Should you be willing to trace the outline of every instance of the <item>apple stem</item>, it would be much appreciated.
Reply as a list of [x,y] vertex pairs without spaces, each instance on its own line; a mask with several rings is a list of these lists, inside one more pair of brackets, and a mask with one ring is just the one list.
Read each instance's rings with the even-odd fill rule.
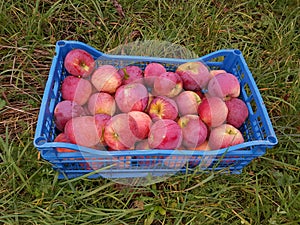
[[232,135],[236,135],[237,133],[231,130],[229,130],[228,134]]
[[126,70],[126,68],[123,68],[124,76],[125,81],[126,80],[129,79],[129,75]]
[[84,62],[80,62],[80,66],[86,71],[90,70],[89,69],[89,68]]

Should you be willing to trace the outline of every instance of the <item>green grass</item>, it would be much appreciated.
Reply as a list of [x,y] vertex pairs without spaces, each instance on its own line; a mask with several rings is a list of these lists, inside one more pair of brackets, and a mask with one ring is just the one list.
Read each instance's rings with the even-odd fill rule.
[[[7,224],[186,224],[300,224],[300,100],[299,95],[300,57],[300,0],[277,0],[271,1],[255,0],[209,1],[205,0],[191,1],[178,0],[174,1],[119,0],[125,15],[124,19],[120,17],[111,1],[44,0],[36,1],[7,0],[0,2],[0,176],[1,183],[0,194],[0,224]],[[80,40],[104,52],[112,51],[121,44],[125,44],[137,40],[153,40],[166,41],[184,46],[199,56],[224,48],[237,48],[242,51],[263,97],[279,141],[277,146],[268,150],[264,156],[255,160],[243,170],[242,175],[196,174],[174,176],[165,181],[145,187],[121,187],[109,180],[102,179],[92,180],[84,178],[67,181],[58,180],[49,163],[39,158],[38,153],[32,144],[39,107],[57,41],[62,40]]]

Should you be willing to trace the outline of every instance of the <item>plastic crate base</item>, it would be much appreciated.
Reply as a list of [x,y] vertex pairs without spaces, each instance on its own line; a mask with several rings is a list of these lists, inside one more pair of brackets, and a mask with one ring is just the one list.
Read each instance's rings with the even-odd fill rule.
[[[71,179],[83,176],[88,176],[88,178],[105,178],[109,179],[126,178],[156,177],[163,177],[161,176],[169,177],[178,174],[203,173],[203,172],[208,173],[213,172],[211,171],[229,174],[241,174],[243,168],[249,164],[254,158],[252,157],[238,161],[236,158],[216,159],[211,162],[211,165],[205,166],[206,162],[198,162],[198,165],[190,167],[188,160],[185,167],[179,168],[167,168],[166,166],[162,167],[156,165],[157,168],[147,168],[147,166],[128,166],[128,168],[110,168],[109,163],[108,165],[104,165],[97,170],[92,168],[89,165],[101,161],[99,160],[92,160],[89,162],[79,162],[75,167],[74,165],[75,163],[71,161],[69,163],[65,163],[65,165],[61,163],[56,163],[56,165],[52,168],[59,172],[59,179],[63,179],[67,178]],[[88,165],[89,169],[84,169],[83,163]],[[78,169],[74,169],[76,166]],[[179,161],[177,159],[177,164]]]

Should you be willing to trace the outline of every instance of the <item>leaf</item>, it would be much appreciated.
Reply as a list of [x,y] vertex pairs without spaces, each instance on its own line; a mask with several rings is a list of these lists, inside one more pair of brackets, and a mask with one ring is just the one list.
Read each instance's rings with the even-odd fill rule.
[[123,68],[124,76],[124,80],[128,80],[130,76],[129,75],[127,72],[126,68]]
[[158,210],[157,207],[155,207],[147,218],[145,219],[144,224],[145,225],[151,225],[153,223],[155,214],[157,211]]
[[164,208],[160,207],[158,207],[158,209],[159,213],[163,216],[166,215],[166,210]]
[[149,217],[145,219],[144,224],[145,225],[151,225],[153,223],[154,219],[154,215],[152,212]]
[[2,99],[0,99],[0,110],[2,110],[6,105],[6,101]]
[[136,200],[135,202],[134,200],[133,207],[136,208],[137,208],[141,210],[144,210],[144,202],[142,201]]

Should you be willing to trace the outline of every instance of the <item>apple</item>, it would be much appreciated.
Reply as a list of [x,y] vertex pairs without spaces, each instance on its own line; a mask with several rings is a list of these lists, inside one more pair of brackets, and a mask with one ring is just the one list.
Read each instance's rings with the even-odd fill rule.
[[174,169],[180,169],[185,166],[188,166],[188,161],[189,163],[190,156],[184,154],[183,151],[184,150],[175,150],[172,154],[168,156],[163,159],[163,163],[166,167]]
[[212,97],[218,97],[224,100],[225,101],[230,99],[234,97],[238,97],[240,94],[240,84],[237,78],[233,74],[229,73],[220,73],[222,74],[218,74],[211,79],[208,84],[207,89],[207,94]]
[[92,83],[98,91],[103,92],[107,92],[107,93],[111,94],[115,93],[117,89],[122,83],[122,78],[118,71],[114,66],[110,65],[104,65],[100,66],[95,70],[91,76],[91,81]]
[[112,157],[112,163],[113,167],[111,168],[123,169],[130,168],[131,162],[132,157],[130,156],[122,156],[118,157]]
[[227,122],[227,123],[232,125],[237,128],[240,128],[244,122],[245,122],[248,117],[249,114],[248,109],[246,103],[242,100],[238,98],[232,98],[232,99],[225,101],[225,103],[228,109]]
[[144,111],[147,106],[148,102],[148,91],[146,87],[142,84],[138,83],[132,83],[124,85],[123,85],[118,88],[115,94],[115,100],[119,109],[123,112],[126,113],[132,111]]
[[229,124],[223,124],[219,126],[212,129],[208,140],[210,148],[213,150],[221,149],[223,148],[227,148],[231,146],[239,144],[244,142],[244,139],[241,133],[238,129],[233,126]]
[[205,123],[208,127],[216,127],[226,122],[226,120],[228,113],[228,109],[224,101],[221,99],[217,97],[208,97],[204,99],[203,100],[198,107],[198,113],[200,117]]
[[[81,164],[84,169],[93,170],[97,170],[105,167],[122,169],[129,168],[131,163],[131,156],[121,156],[119,157],[110,157],[98,158],[94,158],[88,159],[90,160],[85,163],[83,163]],[[99,171],[100,173],[102,172],[100,171]]]
[[99,92],[93,84],[92,86],[92,94],[96,93],[100,93]]
[[82,116],[80,117],[75,117],[69,120],[66,124],[64,129],[64,133],[68,136],[72,143],[76,144],[81,146],[90,147],[97,145],[100,141],[100,138],[99,138],[97,129],[95,124],[95,120],[93,116]]
[[179,95],[175,97],[175,102],[176,102],[178,107],[179,115],[182,116],[189,114],[198,114],[198,107],[201,102],[201,99],[198,94],[193,91],[184,91],[179,94]]
[[113,98],[110,94],[103,92],[99,92],[91,95],[88,101],[88,108],[90,112],[92,115],[99,114],[106,114],[112,116],[115,114],[116,110],[116,103],[114,97]]
[[152,121],[149,115],[144,112],[138,111],[132,111],[128,113],[129,116],[133,118],[136,122],[137,126],[137,130],[133,132],[137,138],[141,140],[147,138],[150,130],[150,128],[152,125]]
[[189,114],[180,118],[178,121],[179,126],[181,127],[183,138],[182,144],[187,148],[189,149],[194,148],[199,145],[203,143],[206,140],[207,136],[207,128],[203,121],[202,121],[198,115],[193,115]]
[[147,167],[147,168],[155,166],[159,161],[159,157],[157,156],[150,156],[146,155],[148,156],[136,156],[136,159],[139,166],[143,167]]
[[167,72],[165,67],[162,64],[154,62],[152,63],[147,64],[144,70],[144,80],[145,84],[149,87],[152,87],[154,82],[155,78],[164,73]]
[[177,74],[173,72],[166,72],[162,74],[155,78],[153,88],[154,93],[157,95],[165,96],[167,97],[172,98],[176,96],[181,92],[183,87],[183,83],[181,77]]
[[209,145],[207,138],[203,143],[199,145],[192,149],[192,150],[201,151],[207,151],[211,150],[210,146]]
[[155,149],[174,149],[178,148],[181,144],[182,140],[182,131],[180,127],[175,121],[168,119],[161,119],[159,120],[158,120],[151,126],[148,139],[149,144],[150,148]]
[[185,151],[185,147],[181,145],[180,147],[179,147],[175,150],[169,155],[164,157],[163,161],[162,161],[164,166],[168,168],[176,169],[180,169],[184,167],[184,166],[188,166],[188,162],[190,158],[190,156],[185,154],[184,151]]
[[97,146],[97,148],[100,147],[100,149],[104,149],[101,147],[106,145],[104,138],[104,132],[106,125],[111,118],[111,116],[107,114],[97,114],[95,115],[94,116],[95,124],[97,131],[99,139],[101,145],[99,146]]
[[91,83],[87,80],[85,79],[72,76],[68,76],[62,81],[61,90],[62,97],[64,100],[68,100],[73,101],[80,105],[84,105],[88,100],[92,92],[92,87]]
[[187,62],[178,66],[177,70],[176,68],[176,73],[179,74],[183,81],[183,87],[185,90],[198,91],[206,87],[209,81],[212,77],[207,67],[204,63],[200,62]]
[[89,158],[85,157],[84,160],[85,162],[84,163],[80,163],[80,166],[85,170],[97,170],[104,167],[104,163],[103,162],[104,158]]
[[148,113],[150,117],[154,120],[163,119],[169,119],[174,120],[177,118],[178,114],[178,108],[176,103],[174,100],[164,96],[156,96],[151,102],[149,106],[149,109]]
[[82,106],[84,111],[84,115],[87,115],[85,116],[90,115],[91,116],[92,115],[88,108],[88,104],[86,104]]
[[135,136],[137,129],[137,124],[135,120],[130,116],[126,113],[119,113],[121,114],[114,115],[107,123],[105,127],[104,134],[104,139],[105,143],[109,146],[111,150],[123,150],[134,149],[135,142],[139,139]]
[[[189,162],[189,166],[192,167],[198,166],[201,168],[206,168],[210,166],[213,161],[213,159],[216,157],[213,155],[209,155],[209,153],[205,153],[207,152],[203,153],[203,156],[192,156]],[[211,149],[209,145],[207,140],[206,139],[203,143],[197,146],[192,150],[199,151],[210,151]]]
[[64,66],[65,68],[71,75],[79,77],[86,77],[90,76],[90,75],[94,69],[95,65],[95,61],[92,55],[87,52],[87,51],[80,49],[74,49],[70,51],[69,51],[66,56],[64,60]]
[[75,102],[67,100],[63,100],[56,105],[54,111],[54,117],[56,128],[61,131],[65,130],[64,129],[64,127],[68,120],[72,119],[70,118],[81,116],[86,114],[84,108],[80,105]]
[[[153,155],[149,155],[145,156],[143,155],[139,155],[135,157],[139,166],[151,167],[155,165],[160,157]],[[148,142],[148,139],[144,139],[136,143],[135,149],[138,150],[147,150],[151,149]]]
[[[54,142],[60,142],[67,143],[71,143],[71,141],[65,133],[61,133],[59,134],[55,137]],[[57,152],[75,152],[77,151],[73,150],[65,148],[56,148]]]
[[143,83],[143,72],[138,66],[128,65],[130,66],[126,66],[123,68],[119,69],[119,71],[118,71],[122,78],[122,85],[136,82],[140,83]]
[[146,109],[144,110],[147,114],[149,112],[150,106],[150,105],[152,101],[156,96],[154,95],[150,92],[148,92],[148,101]]
[[[90,154],[84,154],[82,151],[83,158],[83,162],[81,163],[79,163],[82,168],[86,170],[97,170],[104,167],[104,160],[106,160],[106,158],[95,157],[89,158],[91,157]],[[99,129],[99,124],[96,123],[98,122],[96,121],[101,120],[100,123],[105,122],[107,118],[111,117],[105,114],[96,114],[101,116],[101,118],[95,118],[95,121],[97,129]],[[105,151],[107,150],[104,142],[103,141],[102,143],[100,138],[100,143],[94,146],[91,146],[92,149]],[[99,137],[100,137],[101,134],[98,133]],[[99,130],[98,130],[99,132],[101,131]]]
[[[89,147],[89,148],[97,150],[107,150],[107,147],[106,149],[107,146],[106,147],[105,142],[103,143],[101,143],[102,140],[100,139],[100,143],[99,141],[99,143],[93,146]],[[102,137],[99,136],[99,138],[100,138]],[[99,132],[98,133],[99,135]]]
[[149,145],[148,139],[145,139],[141,140],[137,142],[136,141],[135,149],[138,150],[147,150],[151,149]]
[[210,70],[211,75],[214,76],[215,76],[222,73],[228,73],[224,70]]

